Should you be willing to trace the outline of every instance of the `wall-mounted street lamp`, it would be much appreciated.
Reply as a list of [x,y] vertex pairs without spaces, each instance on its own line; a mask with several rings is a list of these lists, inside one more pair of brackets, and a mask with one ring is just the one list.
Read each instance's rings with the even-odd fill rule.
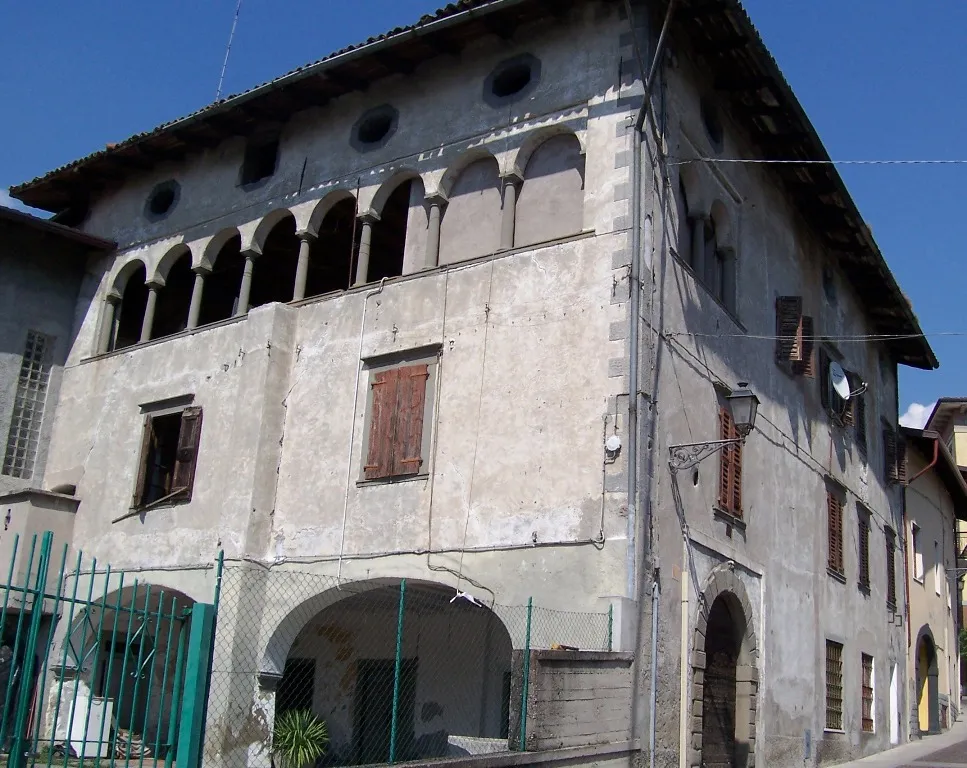
[[702,461],[725,447],[743,443],[754,427],[759,401],[745,382],[739,382],[739,389],[732,391],[727,398],[732,419],[739,437],[732,439],[675,445],[669,447],[670,458],[669,465],[673,473],[692,468]]

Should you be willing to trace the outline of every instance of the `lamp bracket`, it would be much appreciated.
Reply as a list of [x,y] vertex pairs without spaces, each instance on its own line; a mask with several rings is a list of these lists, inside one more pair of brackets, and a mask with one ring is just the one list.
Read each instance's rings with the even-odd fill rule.
[[708,457],[729,446],[744,444],[746,437],[732,439],[675,445],[669,447],[669,467],[673,473],[692,468]]

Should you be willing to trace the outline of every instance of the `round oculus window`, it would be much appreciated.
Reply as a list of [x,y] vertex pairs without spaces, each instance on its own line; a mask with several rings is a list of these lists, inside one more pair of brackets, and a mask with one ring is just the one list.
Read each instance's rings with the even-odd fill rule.
[[518,94],[530,84],[533,78],[532,67],[526,62],[520,62],[506,67],[495,75],[492,82],[491,91],[497,98],[504,98]]
[[353,127],[351,135],[351,143],[359,152],[377,148],[385,144],[393,135],[397,129],[399,115],[397,110],[392,106],[387,104],[366,111],[357,121]]
[[156,186],[149,195],[146,204],[147,213],[154,218],[162,217],[168,214],[176,204],[179,194],[180,188],[176,181],[167,181]]

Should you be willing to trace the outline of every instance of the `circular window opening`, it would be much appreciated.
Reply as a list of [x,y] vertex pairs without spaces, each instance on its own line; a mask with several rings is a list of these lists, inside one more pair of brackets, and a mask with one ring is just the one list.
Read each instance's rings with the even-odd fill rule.
[[507,67],[495,75],[491,88],[493,95],[499,98],[505,98],[519,93],[529,85],[534,77],[529,63],[520,62]]
[[705,130],[714,148],[718,151],[722,149],[724,137],[724,129],[718,111],[713,103],[706,99],[702,99],[701,104],[701,115]]
[[378,114],[366,118],[360,125],[357,132],[358,139],[363,143],[368,144],[376,143],[386,137],[392,127],[393,117],[389,114]]
[[179,188],[177,182],[169,181],[158,185],[152,191],[149,196],[147,202],[147,211],[150,216],[155,217],[162,217],[169,213],[176,203],[178,198]]

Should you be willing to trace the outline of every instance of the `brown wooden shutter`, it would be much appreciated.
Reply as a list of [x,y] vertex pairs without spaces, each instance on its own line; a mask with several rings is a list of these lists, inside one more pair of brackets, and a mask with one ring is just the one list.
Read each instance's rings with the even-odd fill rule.
[[397,401],[396,405],[397,417],[397,424],[393,455],[393,475],[410,475],[419,473],[422,463],[423,432],[426,388],[429,372],[427,363],[403,367],[398,370]]
[[816,370],[815,359],[815,334],[814,321],[811,316],[803,316],[801,324],[802,331],[801,338],[802,352],[800,360],[793,363],[793,371],[798,374],[811,378],[815,377]]
[[[732,506],[731,511],[737,517],[742,518],[742,444],[737,443],[729,448],[732,454]],[[738,434],[733,425],[733,438],[738,438]]]
[[200,440],[202,421],[202,409],[198,407],[188,407],[182,412],[176,459],[173,475],[171,493],[178,492],[181,499],[190,500],[192,492]]
[[870,526],[868,518],[865,512],[860,511],[859,518],[859,527],[858,531],[859,537],[859,583],[864,587],[869,587],[870,583],[869,556],[869,540]]
[[146,415],[144,421],[142,440],[138,463],[136,482],[132,500],[132,507],[141,507],[144,496],[148,470],[148,459],[150,451],[154,442],[154,434],[152,416]]
[[895,482],[897,479],[896,473],[897,469],[896,457],[897,455],[896,436],[891,427],[884,427],[882,432],[884,453],[884,477],[887,482]]
[[886,553],[887,577],[887,603],[892,608],[896,608],[896,589],[895,566],[895,533],[889,528],[885,530]]
[[[719,452],[720,459],[719,506],[724,510],[729,510],[732,497],[731,489],[732,485],[732,457],[728,446]],[[731,412],[723,406],[720,410],[720,437],[724,440],[729,439],[733,430]]]
[[897,434],[896,439],[896,479],[898,483],[903,484],[907,483],[907,459],[906,442],[902,435]]
[[798,296],[779,296],[776,300],[776,358],[778,363],[801,362],[803,358],[803,333],[802,298]]
[[372,397],[367,461],[364,467],[364,479],[376,479],[391,476],[393,471],[393,448],[395,437],[397,391],[399,378],[399,369],[391,369],[373,373],[371,379]]
[[855,429],[855,436],[858,449],[862,456],[866,459],[867,453],[867,437],[866,408],[865,395],[860,395],[853,399],[853,417]]
[[834,491],[827,489],[828,531],[828,565],[830,569],[838,573],[843,573],[843,535],[842,502]]

